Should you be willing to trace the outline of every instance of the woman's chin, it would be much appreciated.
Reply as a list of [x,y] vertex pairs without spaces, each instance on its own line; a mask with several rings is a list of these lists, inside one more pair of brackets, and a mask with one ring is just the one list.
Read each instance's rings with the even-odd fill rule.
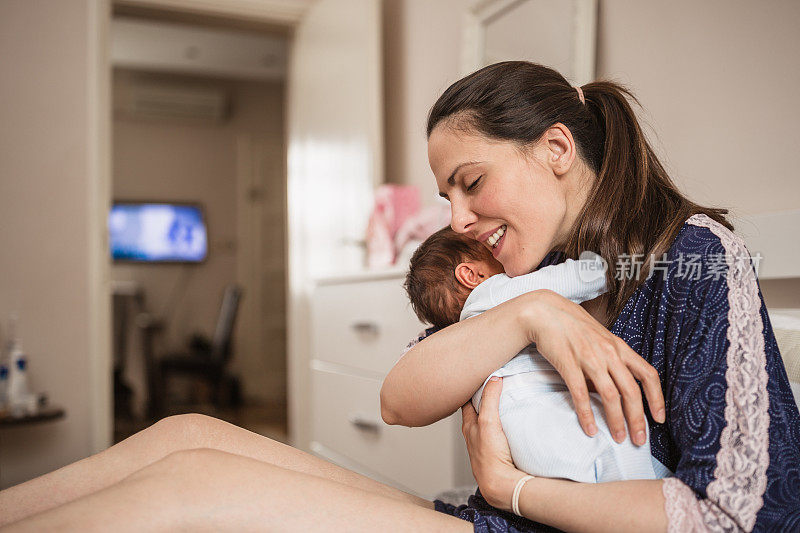
[[526,270],[518,265],[505,265],[504,263],[503,267],[506,275],[510,277],[514,277],[522,275],[530,272],[532,270]]
[[510,277],[514,277],[530,273],[536,270],[543,258],[535,262],[527,261],[509,261],[504,264],[501,260],[505,273]]

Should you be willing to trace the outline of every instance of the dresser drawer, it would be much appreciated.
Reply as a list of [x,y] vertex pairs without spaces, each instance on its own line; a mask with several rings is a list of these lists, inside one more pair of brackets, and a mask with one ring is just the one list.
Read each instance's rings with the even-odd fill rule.
[[365,467],[367,473],[372,472],[399,487],[429,497],[440,491],[452,488],[454,471],[454,447],[459,443],[460,433],[453,417],[423,428],[410,428],[386,425],[381,419],[379,405],[380,382],[375,379],[312,369],[313,409],[312,449],[317,443]]
[[385,375],[398,360],[404,347],[425,327],[414,316],[402,285],[403,278],[394,278],[317,286],[312,301],[313,345],[313,359],[337,363]]

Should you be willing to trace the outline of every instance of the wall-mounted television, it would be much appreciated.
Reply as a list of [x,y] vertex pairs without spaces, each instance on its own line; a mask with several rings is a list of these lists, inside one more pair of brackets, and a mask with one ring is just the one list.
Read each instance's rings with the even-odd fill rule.
[[201,263],[207,258],[207,229],[203,209],[199,204],[183,203],[118,201],[113,203],[108,220],[111,254],[114,261],[122,261],[162,263]]

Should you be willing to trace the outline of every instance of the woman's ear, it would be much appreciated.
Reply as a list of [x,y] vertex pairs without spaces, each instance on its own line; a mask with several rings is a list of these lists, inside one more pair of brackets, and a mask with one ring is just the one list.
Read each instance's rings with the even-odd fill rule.
[[459,283],[471,291],[486,279],[480,269],[478,264],[474,262],[462,262],[455,269],[455,276]]
[[564,125],[560,123],[556,123],[545,132],[543,139],[546,143],[547,151],[548,163],[551,167],[555,175],[559,176],[564,174],[569,171],[577,154],[574,139],[569,129]]

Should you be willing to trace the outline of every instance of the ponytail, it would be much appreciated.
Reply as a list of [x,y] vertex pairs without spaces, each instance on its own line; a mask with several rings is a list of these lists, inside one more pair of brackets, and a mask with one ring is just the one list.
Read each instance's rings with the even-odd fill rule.
[[699,206],[683,195],[673,183],[647,141],[629,101],[638,102],[629,90],[614,82],[598,80],[581,87],[584,98],[557,72],[541,65],[520,61],[508,61],[487,66],[451,85],[435,103],[428,117],[427,133],[429,137],[437,123],[458,113],[467,126],[490,138],[511,141],[524,146],[538,141],[544,132],[555,123],[562,123],[571,131],[580,157],[598,176],[563,250],[569,258],[577,258],[583,250],[598,252],[608,262],[607,283],[609,291],[608,326],[612,324],[627,301],[645,280],[641,277],[616,279],[615,273],[618,257],[640,257],[643,261],[641,273],[649,272],[652,261],[666,253],[686,220],[693,214],[703,213],[732,230],[725,216],[728,210]]
[[577,256],[582,250],[596,250],[608,263],[609,315],[615,318],[643,280],[619,278],[614,275],[617,259],[623,257],[642,257],[641,272],[649,272],[654,259],[659,259],[667,252],[686,219],[697,213],[704,213],[731,229],[731,224],[725,219],[726,209],[702,207],[689,200],[678,190],[651,148],[629,102],[640,103],[629,90],[619,84],[608,81],[596,81],[582,87],[588,111],[594,115],[602,136],[601,157],[594,189],[577,220],[566,248],[567,256]]

